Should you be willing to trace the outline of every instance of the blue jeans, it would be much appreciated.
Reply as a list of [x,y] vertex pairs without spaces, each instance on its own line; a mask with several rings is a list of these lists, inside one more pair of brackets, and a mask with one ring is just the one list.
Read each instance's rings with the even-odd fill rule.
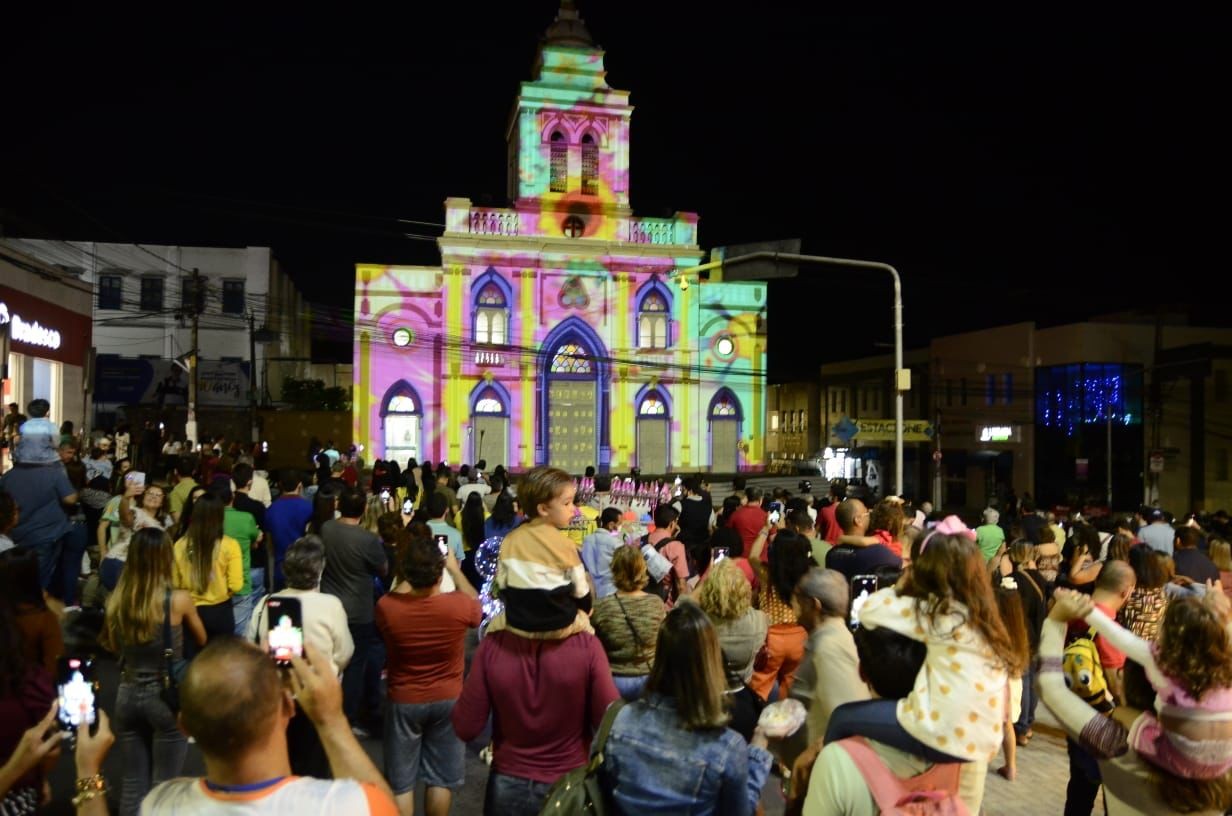
[[59,568],[61,554],[67,535],[54,541],[44,541],[36,543],[23,543],[19,545],[27,549],[34,550],[37,555],[39,564],[39,577],[42,588],[55,594],[56,590],[53,586],[53,581]]
[[114,724],[123,762],[120,813],[124,816],[135,816],[144,797],[154,786],[180,775],[187,751],[186,737],[177,727],[176,717],[167,707],[159,695],[160,683],[156,680],[141,682],[121,682],[118,689]]
[[49,590],[54,595],[58,597],[67,605],[75,605],[78,594],[78,580],[80,576],[82,559],[88,545],[88,534],[84,522],[73,522],[69,531],[60,542],[60,553]]
[[109,592],[114,591],[117,585],[125,564],[122,560],[111,558],[104,558],[100,563],[99,570],[101,583]]
[[501,774],[493,771],[489,774],[483,812],[485,816],[538,816],[552,784]]
[[627,702],[631,702],[639,698],[648,680],[649,675],[627,676],[613,675],[613,681],[622,698]]
[[249,594],[243,595],[236,594],[233,598],[233,608],[235,620],[235,634],[241,638],[245,637],[251,617],[257,602],[264,594],[264,568],[254,567],[250,569],[251,590]]
[[353,623],[348,625],[354,644],[354,651],[350,660],[343,673],[342,683],[344,712],[352,726],[359,725],[359,710],[364,691],[364,680],[369,654],[374,647],[378,637],[374,623],[357,624]]

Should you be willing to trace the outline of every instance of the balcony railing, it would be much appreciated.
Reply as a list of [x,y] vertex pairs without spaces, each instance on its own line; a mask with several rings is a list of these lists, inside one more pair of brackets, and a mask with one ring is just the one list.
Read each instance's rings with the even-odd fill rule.
[[640,244],[675,244],[675,221],[671,219],[660,219],[644,218],[631,220],[629,224],[629,242]]
[[519,215],[515,210],[472,208],[469,215],[470,219],[470,233],[477,234],[515,236],[519,234]]

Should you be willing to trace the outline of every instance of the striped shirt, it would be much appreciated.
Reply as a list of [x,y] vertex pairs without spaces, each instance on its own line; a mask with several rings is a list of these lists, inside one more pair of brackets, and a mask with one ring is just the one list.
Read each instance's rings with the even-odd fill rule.
[[546,632],[570,627],[579,614],[579,601],[588,597],[590,590],[578,548],[570,538],[549,524],[529,523],[514,529],[503,539],[494,584],[505,605],[508,626],[529,632]]

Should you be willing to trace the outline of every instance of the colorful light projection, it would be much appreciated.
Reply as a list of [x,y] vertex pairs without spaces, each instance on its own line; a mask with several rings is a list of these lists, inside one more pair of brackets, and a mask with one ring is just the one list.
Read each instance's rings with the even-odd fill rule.
[[[447,199],[441,268],[357,266],[354,417],[356,440],[406,456],[458,464],[483,458],[518,470],[549,462],[580,472],[586,465],[623,472],[645,461],[664,462],[668,471],[760,469],[764,422],[765,284],[712,281],[686,289],[672,284],[673,276],[700,260],[696,215],[683,213],[669,219],[636,219],[629,210],[629,93],[607,87],[603,59],[573,9],[566,3],[541,48],[534,81],[522,83],[509,151],[517,160],[509,209],[475,208],[465,199]],[[648,451],[638,423],[666,424],[666,450]]]

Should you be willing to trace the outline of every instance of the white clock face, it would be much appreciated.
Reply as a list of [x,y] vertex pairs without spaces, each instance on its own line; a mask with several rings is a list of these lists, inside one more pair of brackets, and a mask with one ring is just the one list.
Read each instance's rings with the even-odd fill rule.
[[407,347],[413,342],[413,333],[408,328],[397,328],[393,334],[393,342],[396,347]]
[[734,342],[730,337],[724,336],[718,340],[715,347],[718,354],[725,357],[730,356],[734,351]]

